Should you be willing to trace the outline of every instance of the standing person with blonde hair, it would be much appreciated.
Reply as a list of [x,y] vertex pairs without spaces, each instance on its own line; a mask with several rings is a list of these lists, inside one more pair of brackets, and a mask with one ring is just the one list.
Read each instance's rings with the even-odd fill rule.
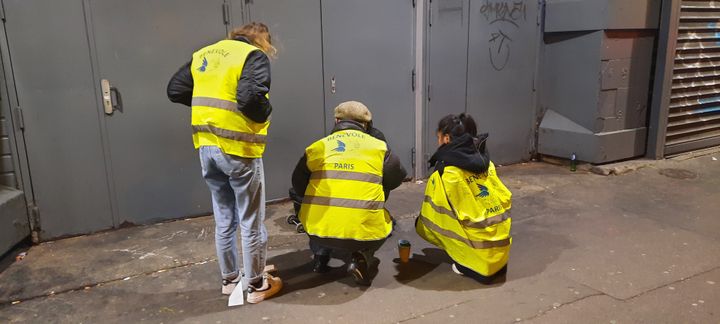
[[269,101],[269,91],[271,82],[269,57],[273,57],[276,52],[266,25],[254,22],[231,31],[226,39],[203,48],[194,53],[191,61],[180,68],[171,79],[166,90],[170,101],[192,107],[192,120],[193,142],[199,153],[203,176],[211,192],[216,227],[215,234],[216,247],[222,278],[222,294],[230,295],[243,277],[239,269],[237,239],[236,232],[239,225],[241,234],[244,278],[248,281],[248,303],[258,303],[276,294],[282,287],[282,280],[266,273],[267,231],[264,224],[265,216],[265,186],[262,156],[265,146],[272,108]]

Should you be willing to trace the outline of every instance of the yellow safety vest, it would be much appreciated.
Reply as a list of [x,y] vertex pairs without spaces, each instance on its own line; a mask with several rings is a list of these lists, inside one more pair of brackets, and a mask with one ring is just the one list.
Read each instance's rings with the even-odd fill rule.
[[191,69],[194,82],[192,104],[192,118],[193,140],[196,149],[202,146],[217,146],[226,154],[249,158],[261,158],[265,148],[267,132],[270,122],[258,123],[251,120],[238,110],[236,96],[238,83],[247,57],[250,53],[259,49],[244,42],[233,40],[223,40],[199,50],[193,54]]
[[432,174],[427,183],[424,200],[419,218],[416,223],[416,232],[429,242],[444,249],[454,261],[482,275],[489,276],[494,274],[507,264],[512,240],[510,236],[511,220],[508,212],[511,207],[511,193],[498,179],[494,165],[490,163],[489,170],[483,174],[472,173],[453,166],[445,167],[442,175],[437,171]]
[[369,241],[384,239],[390,234],[392,226],[390,216],[384,208],[385,199],[382,184],[384,158],[387,150],[385,143],[361,131],[355,130],[346,130],[336,132],[310,145],[306,150],[307,166],[312,173],[300,210],[299,217],[308,234],[320,237]]

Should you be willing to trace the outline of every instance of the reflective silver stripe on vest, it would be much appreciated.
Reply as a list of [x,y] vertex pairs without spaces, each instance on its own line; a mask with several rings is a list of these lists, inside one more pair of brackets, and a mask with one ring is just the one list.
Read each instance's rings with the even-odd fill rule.
[[459,220],[454,212],[443,207],[435,204],[430,196],[425,196],[424,201],[428,203],[432,208],[436,212],[443,215],[447,216],[459,221],[463,226],[472,228],[481,229],[487,228],[487,227],[501,223],[511,217],[506,213],[489,217],[482,221],[477,222],[473,222],[469,220]]
[[380,201],[356,200],[352,199],[336,198],[325,197],[309,196],[306,195],[303,200],[302,204],[322,205],[327,206],[352,208],[361,209],[376,210],[384,208],[384,202]]
[[224,129],[209,125],[192,125],[193,133],[198,133],[202,132],[211,133],[219,137],[237,141],[252,143],[259,143],[264,144],[266,141],[266,135],[256,134],[247,133],[229,130]]
[[237,103],[227,100],[220,99],[207,97],[192,97],[192,106],[203,106],[227,110],[235,112],[240,112],[237,108]]
[[429,196],[425,196],[424,198],[424,202],[426,202],[438,213],[443,214],[452,218],[457,219],[453,211],[449,210],[444,207],[436,205],[432,200],[433,199]]
[[510,246],[510,237],[502,240],[496,241],[475,241],[461,236],[449,230],[444,229],[440,227],[435,224],[421,213],[420,218],[424,226],[425,226],[432,231],[444,236],[461,242],[472,248],[477,249],[487,249],[492,248]]
[[352,180],[372,183],[375,184],[382,184],[382,178],[381,176],[365,173],[344,171],[328,170],[318,171],[312,172],[310,179],[331,179],[348,180]]
[[485,220],[478,222],[472,222],[468,220],[461,221],[461,225],[468,227],[482,229],[486,228],[490,226],[498,224],[510,218],[507,212],[502,214],[493,216],[485,219]]

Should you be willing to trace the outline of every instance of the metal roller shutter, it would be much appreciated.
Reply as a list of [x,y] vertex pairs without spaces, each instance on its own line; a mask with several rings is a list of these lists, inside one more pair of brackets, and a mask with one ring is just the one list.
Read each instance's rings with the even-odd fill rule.
[[680,18],[677,41],[667,128],[665,154],[669,155],[720,144],[720,1],[683,0],[681,4]]

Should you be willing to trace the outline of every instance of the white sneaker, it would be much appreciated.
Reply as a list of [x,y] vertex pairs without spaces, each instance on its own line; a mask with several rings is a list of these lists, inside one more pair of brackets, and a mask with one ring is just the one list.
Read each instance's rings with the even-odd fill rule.
[[464,276],[464,274],[458,270],[455,263],[453,263],[451,267],[453,271],[454,272],[459,275]]
[[256,304],[265,300],[276,294],[280,291],[283,286],[282,280],[269,274],[268,272],[263,275],[262,286],[260,287],[254,287],[253,285],[249,285],[248,289],[247,302],[251,304]]
[[241,279],[241,276],[239,276],[234,279],[230,280],[223,279],[222,282],[222,294],[225,295],[231,295],[234,290],[237,286]]

